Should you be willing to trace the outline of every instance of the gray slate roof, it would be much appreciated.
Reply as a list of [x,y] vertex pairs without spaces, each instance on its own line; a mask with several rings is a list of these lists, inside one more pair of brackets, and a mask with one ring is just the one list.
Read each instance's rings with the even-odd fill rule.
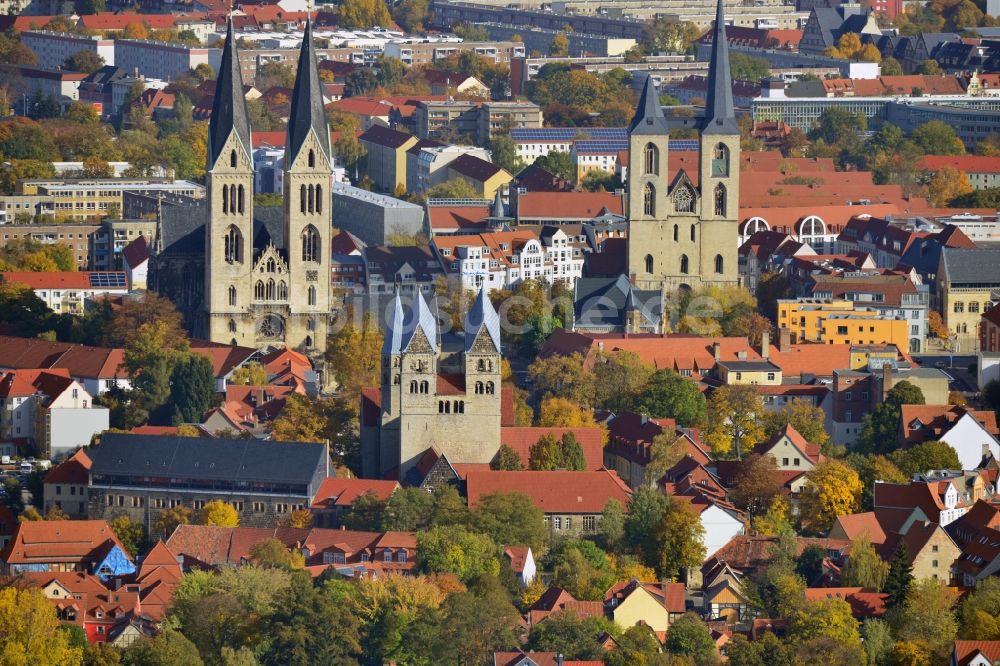
[[468,312],[464,325],[465,341],[465,350],[469,351],[478,336],[481,329],[485,328],[497,351],[501,351],[501,336],[499,316],[488,297],[485,288],[481,288],[473,305]]
[[159,476],[189,479],[266,482],[308,485],[312,482],[319,466],[325,465],[326,447],[318,443],[289,443],[247,439],[213,439],[109,433],[102,436],[100,445],[87,449],[92,461],[91,475]]
[[941,253],[943,268],[943,276],[953,284],[1000,284],[1000,248],[988,249],[944,248]]
[[637,134],[666,135],[670,131],[660,103],[658,90],[652,76],[647,76],[635,113],[628,127],[629,134]]
[[232,19],[230,15],[227,24],[227,33],[214,95],[209,130],[207,163],[210,170],[218,159],[219,154],[231,133],[235,132],[249,159],[252,154],[251,132],[240,66],[235,46]]
[[725,26],[723,0],[718,0],[712,45],[706,105],[704,116],[703,134],[730,135],[739,135],[739,129],[736,123],[732,90],[732,80]]
[[630,307],[637,307],[647,322],[654,327],[659,325],[663,311],[662,293],[658,290],[639,290],[623,275],[610,278],[579,278],[576,282],[574,300],[575,327],[584,328],[601,328],[605,327],[620,328],[626,324],[626,310]]
[[300,52],[288,123],[288,139],[286,143],[286,162],[290,163],[298,154],[310,131],[314,131],[329,163],[332,164],[332,156],[329,127],[326,120],[324,105],[317,64],[311,19],[307,19],[304,36]]

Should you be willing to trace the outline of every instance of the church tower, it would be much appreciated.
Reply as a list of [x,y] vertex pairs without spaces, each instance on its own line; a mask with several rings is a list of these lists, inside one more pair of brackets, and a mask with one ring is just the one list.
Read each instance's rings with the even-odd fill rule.
[[652,76],[647,78],[636,112],[629,126],[628,221],[628,274],[639,288],[673,290],[716,284],[736,284],[740,133],[735,119],[722,0],[718,0],[706,109],[701,129],[698,183],[684,169],[672,175],[669,168],[669,121],[664,115]]
[[252,346],[254,342],[254,323],[249,315],[253,296],[252,278],[253,256],[253,197],[254,185],[251,134],[232,22],[230,16],[215,92],[207,142],[207,181],[209,217],[206,227],[205,298],[210,340]]
[[331,217],[331,192],[330,187],[333,163],[329,127],[326,120],[316,58],[311,19],[307,19],[289,116],[284,168],[285,236],[291,296],[288,302],[285,342],[286,346],[303,350],[325,349],[330,307]]

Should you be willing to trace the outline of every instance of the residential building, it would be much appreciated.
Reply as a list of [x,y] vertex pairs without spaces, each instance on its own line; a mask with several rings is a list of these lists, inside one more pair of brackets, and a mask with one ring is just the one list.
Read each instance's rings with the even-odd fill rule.
[[417,137],[381,126],[375,125],[366,130],[359,138],[366,151],[364,163],[364,172],[381,192],[394,193],[401,189],[406,190],[406,151],[417,143]]
[[[220,499],[232,505],[239,515],[241,525],[252,526],[274,525],[277,518],[311,506],[322,482],[329,474],[329,460],[326,445],[308,443],[294,444],[252,439],[212,439],[108,433],[102,436],[101,444],[88,452],[92,460],[88,490],[88,516],[110,518],[122,513],[150,528],[163,511],[181,505],[198,511],[209,501]],[[161,470],[150,481],[150,469]]]
[[670,125],[659,103],[659,96],[652,78],[648,77],[629,129],[629,169],[627,178],[629,195],[628,274],[640,288],[664,288],[670,290],[737,283],[738,267],[737,254],[740,145],[732,95],[727,42],[725,38],[725,19],[721,3],[716,17],[708,98],[699,137],[700,152],[697,185],[684,171],[667,186]]
[[82,82],[88,75],[81,73],[64,71],[60,69],[39,67],[24,65],[14,65],[23,83],[20,99],[11,99],[11,106],[21,111],[22,115],[30,115],[29,107],[33,104],[37,104],[39,99],[47,99],[53,101],[63,113],[73,103],[80,99],[79,91]]
[[659,333],[663,331],[664,300],[662,290],[638,290],[624,275],[610,278],[589,277],[576,279],[574,290],[574,315],[571,330],[587,333]]
[[799,43],[799,49],[806,53],[822,54],[827,48],[837,46],[837,41],[843,33],[856,33],[860,35],[881,35],[874,13],[869,13],[860,6],[851,4],[834,8],[822,7],[814,7],[810,14]]
[[45,31],[26,31],[21,34],[21,42],[35,54],[38,66],[51,69],[60,69],[68,59],[82,51],[90,52],[102,59],[104,64],[110,66],[115,65],[115,45],[114,40],[92,35]]
[[782,384],[781,368],[766,358],[759,361],[736,360],[732,361],[726,360],[721,360],[716,363],[714,374],[724,385],[755,385],[776,386]]
[[341,517],[350,510],[360,497],[372,497],[382,502],[388,501],[392,494],[400,488],[399,482],[392,480],[387,481],[356,478],[339,478],[329,477],[322,482],[314,498],[310,509],[314,517],[314,526],[335,528],[339,526]]
[[970,249],[945,247],[942,251],[937,273],[936,308],[941,314],[947,327],[955,336],[952,347],[955,352],[974,353],[979,342],[979,326],[982,313],[988,310],[994,301],[994,291],[1000,288],[1000,249]]
[[914,480],[908,483],[889,483],[876,480],[874,488],[874,505],[876,513],[881,509],[900,509],[911,510],[919,507],[926,520],[943,527],[958,519],[969,510],[971,502],[965,500],[959,493],[955,483],[949,480],[939,481]]
[[928,155],[920,158],[917,163],[917,168],[928,173],[935,173],[946,167],[952,168],[966,174],[974,190],[982,190],[1000,187],[1000,157],[993,157],[974,155],[964,155],[960,157],[941,155]]
[[421,206],[392,196],[375,193],[343,183],[335,183],[331,186],[332,196],[332,215],[341,230],[352,234],[367,245],[385,245],[397,242],[399,238],[412,238],[424,232],[424,214]]
[[44,506],[39,508],[47,515],[53,508],[58,508],[74,520],[86,519],[87,513],[87,491],[91,461],[85,449],[80,449],[46,474],[43,487]]
[[972,506],[969,511],[950,524],[948,528],[949,533],[961,549],[961,553],[955,561],[952,570],[957,583],[970,587],[987,577],[995,575],[1000,569],[1000,511],[995,504],[979,499]]
[[113,64],[128,72],[139,71],[145,78],[172,80],[184,75],[201,64],[209,64],[215,71],[219,71],[220,59],[219,49],[147,40],[117,39],[114,44],[115,54]]
[[123,248],[122,255],[125,271],[126,282],[133,290],[145,290],[147,286],[147,279],[150,254],[145,236],[140,236],[131,242]]
[[582,275],[583,256],[570,247],[565,232],[557,228],[545,228],[541,237],[531,231],[504,231],[475,235],[444,235],[433,238],[432,246],[446,272],[459,278],[464,288],[474,290],[483,288],[487,290],[512,288],[525,279],[543,279],[549,282],[562,281],[571,286]]
[[96,221],[107,216],[115,217],[120,216],[123,209],[123,195],[125,191],[132,190],[155,195],[160,192],[181,194],[193,198],[202,198],[206,189],[192,182],[177,180],[145,179],[67,179],[63,180],[33,179],[19,181],[17,188],[19,194],[53,197],[55,216],[80,221]]
[[623,630],[639,625],[644,625],[658,633],[667,632],[672,622],[685,613],[685,605],[686,589],[684,584],[679,582],[644,582],[633,580],[614,584],[605,594],[604,601],[606,611],[611,620]]
[[497,64],[508,63],[515,58],[524,58],[527,52],[524,43],[515,41],[467,42],[407,42],[389,42],[384,46],[383,56],[396,58],[408,65],[427,65],[470,50],[478,55],[492,60]]
[[363,253],[364,268],[363,281],[370,295],[401,293],[411,294],[417,291],[430,295],[438,278],[445,276],[445,272],[433,250],[428,247],[418,246],[398,246],[377,245],[364,248]]
[[[11,242],[24,241],[35,241],[47,244],[57,243],[69,247],[79,270],[85,270],[90,263],[93,249],[100,234],[101,226],[94,224],[77,223],[55,224],[31,224],[2,224],[2,237],[0,248]],[[20,197],[14,196],[0,198],[0,206],[4,205],[3,199],[45,199],[52,202],[48,197]],[[20,202],[13,206],[22,206]]]
[[33,290],[35,294],[48,308],[57,313],[82,315],[91,302],[102,297],[129,294],[130,286],[125,272],[105,272],[73,271],[71,272],[9,272],[0,274],[6,282],[26,285]]
[[446,166],[445,180],[459,179],[469,184],[476,191],[476,196],[486,200],[494,199],[498,191],[505,187],[513,178],[509,172],[487,160],[465,153],[448,162]]
[[539,106],[530,102],[492,102],[447,100],[445,101],[421,101],[416,106],[415,131],[420,138],[437,138],[447,135],[469,135],[477,145],[484,145],[493,134],[501,129],[520,128],[541,128],[543,123],[542,112]]
[[407,150],[407,190],[411,192],[423,192],[451,177],[446,167],[454,160],[465,155],[476,157],[489,163],[490,154],[486,149],[462,145],[450,145],[446,146],[441,144],[429,145],[425,142],[419,142]]
[[900,445],[911,446],[927,441],[942,441],[955,450],[963,470],[979,469],[986,459],[1000,460],[1000,433],[994,412],[973,410],[965,407],[953,405],[901,405]]
[[530,546],[504,546],[503,556],[508,563],[518,580],[518,582],[522,587],[526,587],[536,578],[536,567],[533,553]]
[[133,573],[135,569],[134,557],[125,550],[122,544],[106,520],[55,521],[43,520],[20,522],[13,537],[0,552],[0,570],[7,575],[31,572],[86,572],[104,581],[118,575]]
[[979,348],[980,352],[996,352],[1000,351],[1000,309],[994,306],[990,307],[983,312],[979,326],[980,347]]
[[603,451],[603,460],[605,468],[615,471],[624,482],[634,489],[658,483],[660,479],[647,478],[646,469],[651,460],[653,439],[662,435],[680,437],[685,449],[685,457],[700,465],[710,465],[712,455],[700,441],[695,431],[678,428],[674,419],[656,419],[634,412],[624,411],[616,414],[607,422],[608,442]]
[[985,641],[971,640],[956,640],[950,656],[949,666],[994,666],[1000,662],[1000,641],[994,640]]
[[498,492],[521,492],[528,496],[536,507],[543,511],[546,527],[558,535],[584,535],[597,533],[604,507],[609,500],[615,500],[626,506],[631,493],[629,487],[612,471],[592,471],[471,471],[466,478],[466,491],[470,508],[475,507],[483,496]]

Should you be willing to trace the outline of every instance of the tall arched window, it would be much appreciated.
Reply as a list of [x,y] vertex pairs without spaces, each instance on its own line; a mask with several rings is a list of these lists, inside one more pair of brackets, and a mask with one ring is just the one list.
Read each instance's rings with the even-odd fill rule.
[[683,274],[689,274],[689,260],[687,255],[682,255],[680,262],[680,272]]
[[287,284],[283,281],[278,282],[277,297],[278,300],[288,300],[288,289]]
[[273,258],[269,258],[266,263],[266,268],[267,272],[272,273],[276,272],[276,268],[277,264]]
[[687,184],[683,184],[675,190],[673,197],[674,211],[681,213],[691,213],[695,212],[695,197],[692,189]]
[[265,296],[266,300],[274,300],[275,296],[275,282],[273,279],[269,279],[266,284],[266,291]]
[[229,185],[223,185],[222,190],[222,195],[223,213],[228,215],[229,211]]
[[727,208],[726,201],[726,188],[721,182],[715,187],[714,200],[715,215],[724,217],[727,213],[726,208]]
[[306,348],[310,348],[313,346],[312,337],[313,336],[307,335],[304,341],[304,344]]
[[673,227],[673,239],[675,242],[679,240],[679,225],[675,224]]
[[237,166],[237,154],[235,150],[231,150],[230,157],[230,166],[234,168]]
[[651,183],[645,183],[643,190],[643,211],[645,216],[655,216],[655,189]]
[[237,291],[234,285],[230,285],[228,292],[228,301],[230,306],[237,306]]
[[658,148],[652,143],[648,143],[645,148],[644,153],[644,158],[645,174],[650,174],[654,175],[658,174]]
[[263,300],[265,296],[265,289],[263,281],[257,281],[255,288],[254,295],[255,293],[255,299],[259,300]]
[[409,393],[417,393],[418,391],[418,382],[415,380],[411,380],[409,386]]
[[718,274],[724,274],[724,260],[722,255],[716,255],[715,260],[715,272]]
[[315,167],[315,154],[313,150],[309,150],[308,157],[308,166],[311,167]]
[[712,175],[724,177],[729,175],[729,149],[724,144],[720,143],[715,146],[713,153],[712,170]]
[[242,235],[236,226],[230,225],[224,237],[224,258],[227,263],[241,263],[243,260]]
[[309,224],[302,233],[302,261],[319,262],[321,254],[320,237],[316,228]]
[[483,394],[484,392],[484,386],[483,382],[479,381],[475,382],[475,389],[474,387],[475,394]]
[[237,211],[237,188],[234,186],[229,186],[229,212],[235,214]]
[[238,187],[238,205],[237,209],[240,214],[244,213],[245,190],[244,187],[241,183]]
[[489,381],[487,382],[486,383],[486,394],[490,395],[494,394],[495,390],[495,386],[493,381]]
[[306,185],[302,184],[300,187],[300,212],[305,214],[306,210],[306,202],[307,194]]
[[314,185],[310,184],[307,189],[308,195],[308,200],[307,209],[309,213],[313,213],[315,209],[314,198]]
[[654,260],[652,255],[647,254],[645,258],[645,272],[651,275],[654,271]]
[[696,239],[696,225],[691,223],[690,228],[690,239],[693,243]]
[[316,289],[314,285],[310,285],[308,289],[308,305],[312,306],[316,306]]
[[237,329],[237,325],[235,321],[231,319],[228,323],[228,328],[229,332],[234,333],[235,333]]
[[316,213],[322,213],[322,185],[316,185]]
[[429,392],[429,383],[427,380],[423,380],[420,384],[420,393],[424,394],[428,394]]

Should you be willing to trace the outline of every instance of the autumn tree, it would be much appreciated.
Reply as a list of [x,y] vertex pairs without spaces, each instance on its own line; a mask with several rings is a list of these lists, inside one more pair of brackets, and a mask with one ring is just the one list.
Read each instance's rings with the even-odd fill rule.
[[187,334],[183,324],[183,317],[170,300],[151,291],[146,291],[139,297],[126,299],[122,305],[116,309],[104,332],[103,345],[111,347],[123,347],[139,334],[140,327],[155,320],[163,325],[162,336],[164,345],[171,348],[177,348],[187,341]]
[[837,460],[828,459],[818,465],[807,474],[808,482],[802,491],[799,503],[799,511],[802,521],[803,529],[815,534],[826,533],[838,516],[852,514],[858,509],[862,488],[860,478],[854,469]]
[[750,449],[764,439],[765,432],[759,418],[764,414],[763,402],[753,385],[728,385],[716,388],[708,402],[709,423],[705,433],[705,440],[717,454],[730,455],[741,460],[744,449]]
[[497,575],[500,569],[499,547],[488,536],[474,532],[460,526],[444,526],[422,531],[417,533],[418,549],[418,569],[424,573],[451,573],[468,582],[484,574]]
[[966,173],[951,166],[944,166],[936,171],[927,183],[928,196],[933,206],[944,207],[954,200],[973,191],[973,188]]
[[153,526],[152,535],[165,539],[169,537],[179,525],[190,524],[195,512],[191,509],[182,505],[178,505],[162,511],[158,516]]
[[122,514],[110,520],[109,525],[127,552],[136,558],[144,554],[148,546],[148,535],[144,524],[130,519],[127,514]]
[[918,473],[925,473],[930,470],[939,469],[961,469],[962,465],[954,448],[948,443],[937,441],[926,441],[909,448],[896,450],[888,458],[908,477]]
[[442,182],[427,189],[424,193],[424,198],[428,200],[433,199],[478,199],[479,195],[475,189],[465,180],[460,178],[453,178]]
[[990,576],[979,581],[973,592],[964,598],[958,610],[957,617],[959,628],[959,637],[968,640],[1000,640],[1000,578]]
[[268,383],[268,376],[263,366],[257,362],[251,362],[246,365],[236,368],[230,377],[229,383],[239,385],[263,386]]
[[928,330],[931,335],[940,339],[948,339],[950,332],[948,328],[944,323],[942,315],[937,310],[932,310],[928,316]]
[[696,666],[713,666],[720,663],[717,647],[705,623],[697,613],[689,612],[673,621],[670,625],[665,646],[668,653],[691,659]]
[[740,466],[732,484],[731,499],[736,506],[745,510],[751,519],[765,513],[770,507],[775,498],[783,492],[783,482],[777,466],[777,462],[773,455],[754,453],[747,457]]
[[557,33],[553,38],[549,48],[549,56],[554,57],[565,57],[569,55],[569,42],[565,33]]
[[326,354],[326,361],[340,388],[353,402],[357,402],[364,387],[378,386],[381,364],[381,351],[384,334],[373,313],[369,312],[364,315],[360,326],[354,322],[351,309],[341,312],[345,323],[338,331],[329,337]]
[[688,502],[678,498],[668,498],[654,532],[655,538],[659,545],[659,556],[658,569],[661,575],[669,579],[675,579],[682,573],[701,565],[705,558],[704,531],[699,515]]
[[842,585],[850,587],[861,587],[868,590],[881,591],[889,574],[889,566],[875,550],[868,534],[863,534],[854,541],[848,560],[842,570]]
[[644,389],[655,368],[643,362],[635,352],[620,352],[613,355],[599,357],[594,367],[595,406],[616,412],[634,408],[639,401]]
[[201,510],[199,520],[201,524],[208,525],[226,527],[237,527],[239,523],[239,514],[233,506],[221,500],[213,500],[206,503]]
[[579,406],[564,398],[551,397],[542,401],[539,411],[538,427],[564,427],[568,428],[597,427],[591,410]]
[[551,396],[569,399],[579,404],[593,404],[595,392],[595,379],[593,373],[584,367],[584,357],[578,353],[569,355],[553,355],[546,358],[536,358],[528,368],[528,374],[531,379],[533,388],[537,395],[542,398]]
[[655,371],[642,391],[642,397],[638,410],[655,418],[674,418],[681,427],[700,427],[707,423],[707,402],[697,383],[683,377],[676,372],[668,369]]
[[930,155],[962,155],[966,153],[964,145],[957,135],[953,126],[945,121],[933,120],[925,123],[914,129],[911,135],[911,139],[923,154]]
[[685,438],[670,431],[664,431],[654,437],[650,445],[650,458],[645,467],[644,472],[645,484],[656,488],[659,481],[669,469],[679,462],[684,456],[687,450]]
[[83,656],[82,648],[71,646],[68,633],[60,630],[61,624],[57,616],[55,607],[39,589],[21,589],[11,586],[0,589],[0,659],[5,664],[17,665],[40,664],[81,664]]
[[953,611],[956,601],[955,591],[944,582],[933,578],[925,578],[913,583],[907,593],[902,608],[890,614],[890,622],[899,641],[908,642],[918,642],[926,646],[930,659],[928,663],[946,663],[958,630],[958,625]]
[[319,406],[318,402],[300,394],[292,393],[286,399],[279,415],[271,423],[271,431],[273,439],[280,441],[318,442],[324,440],[328,422]]
[[492,468],[503,471],[519,471],[523,469],[523,464],[520,455],[511,447],[505,444],[501,444],[496,459],[491,465]]
[[816,406],[807,400],[796,398],[784,404],[780,410],[766,412],[763,416],[763,421],[765,432],[765,437],[769,438],[777,434],[785,425],[790,425],[807,441],[818,446],[825,451],[830,447],[830,438],[825,426],[825,413],[822,408]]
[[537,551],[544,546],[546,535],[542,511],[536,507],[528,496],[518,492],[489,494],[480,498],[471,515],[472,523],[478,532],[488,535],[497,544],[528,545]]
[[802,643],[820,638],[828,638],[855,649],[861,648],[861,638],[858,624],[853,615],[850,604],[842,599],[831,598],[808,602],[790,618],[788,634],[792,642]]
[[339,6],[337,14],[338,18],[338,25],[346,29],[357,28],[388,27],[392,21],[386,4],[380,0],[345,0]]

